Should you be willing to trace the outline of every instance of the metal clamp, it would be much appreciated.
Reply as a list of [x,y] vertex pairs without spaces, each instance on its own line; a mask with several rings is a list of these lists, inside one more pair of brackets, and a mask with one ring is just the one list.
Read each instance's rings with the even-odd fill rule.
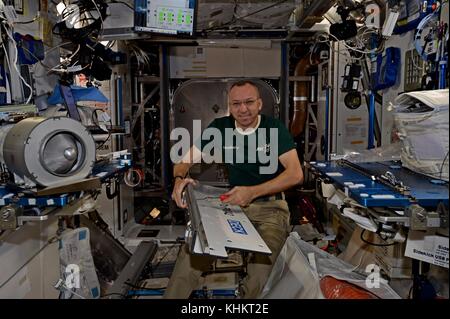
[[392,172],[388,171],[387,170],[385,174],[380,176],[382,178],[391,184],[397,190],[401,193],[405,195],[406,192],[409,192],[409,187],[405,186],[403,182],[402,181],[397,179],[397,178]]
[[13,230],[20,226],[24,225],[27,222],[31,222],[36,221],[40,222],[48,219],[48,215],[23,215],[24,212],[23,207],[16,205],[10,205],[3,207],[0,211],[0,230]]
[[412,230],[426,230],[430,228],[439,228],[444,226],[448,222],[441,212],[427,211],[422,207],[418,205],[412,205],[407,208],[408,214],[410,218],[411,222],[410,222]]
[[0,230],[15,229],[17,228],[17,216],[22,215],[23,211],[22,207],[15,205],[9,205],[2,207],[0,210]]

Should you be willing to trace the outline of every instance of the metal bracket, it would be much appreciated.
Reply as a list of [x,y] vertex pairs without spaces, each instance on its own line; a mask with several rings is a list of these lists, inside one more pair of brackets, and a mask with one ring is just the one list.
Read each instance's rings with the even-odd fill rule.
[[31,222],[36,221],[40,222],[48,220],[48,215],[36,216],[27,216],[21,215],[23,216],[18,216],[17,219],[18,226],[22,226],[25,222]]
[[446,221],[445,217],[440,214],[439,212],[429,211],[418,205],[412,205],[406,209],[410,218],[411,230],[426,230],[432,228],[436,228],[445,227]]
[[0,209],[0,230],[15,229],[17,228],[17,216],[22,215],[23,211],[22,207],[14,205],[7,205],[9,206],[5,206]]
[[192,251],[194,251],[195,244],[197,241],[200,245],[202,251],[207,251],[208,247],[208,242],[204,231],[200,214],[195,199],[193,187],[190,183],[186,187],[186,194],[185,196],[187,205],[188,205],[191,221],[190,225],[192,237],[191,236],[192,242],[188,243]]
[[388,210],[381,209],[383,210],[375,209],[367,209],[368,213],[377,221],[381,223],[395,223],[402,224],[406,227],[410,227],[410,218],[407,216],[400,216]]

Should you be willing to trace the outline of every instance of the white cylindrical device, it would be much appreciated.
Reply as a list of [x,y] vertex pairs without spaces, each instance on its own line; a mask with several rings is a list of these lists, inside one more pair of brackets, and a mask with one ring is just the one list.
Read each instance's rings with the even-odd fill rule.
[[86,177],[91,173],[95,160],[96,149],[94,141],[89,131],[79,122],[67,117],[52,117],[48,118],[38,117],[25,119],[13,125],[0,126],[0,161],[4,163],[9,170],[24,180],[29,180],[36,184],[43,186],[51,186],[78,181]]

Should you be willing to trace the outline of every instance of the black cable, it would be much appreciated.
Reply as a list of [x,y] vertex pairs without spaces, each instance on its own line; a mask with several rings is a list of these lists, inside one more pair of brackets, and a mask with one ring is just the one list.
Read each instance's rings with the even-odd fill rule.
[[261,12],[271,8],[288,1],[289,0],[282,0],[275,3],[261,9],[255,11],[243,16],[236,18],[236,21],[240,21],[239,20]]
[[107,45],[106,47],[110,49],[111,48],[116,44],[116,40],[112,40],[114,41],[110,41]]
[[50,70],[52,69],[41,61],[35,54],[30,51],[24,46],[20,47],[25,50],[36,59],[38,63],[42,65],[45,69]]
[[205,29],[204,32],[210,32],[218,29],[224,27],[231,25],[233,23],[253,15],[264,11],[283,3],[289,1],[287,0],[282,0],[268,6],[255,11],[243,16],[237,17],[238,18],[233,17],[230,21],[219,26],[208,28],[210,29]]
[[180,243],[176,242],[178,243],[174,243],[160,259],[157,264],[153,267],[152,265],[152,269],[154,270],[158,269],[157,268],[161,263],[167,256],[172,249],[177,245],[180,245]]
[[[101,111],[103,109],[94,109],[92,113],[91,118],[94,123],[98,128],[102,130],[102,129],[99,124],[98,121],[97,111]],[[96,149],[97,150],[98,150],[106,144],[111,137],[112,133],[111,135],[112,124],[112,120],[111,119],[109,120],[111,128],[108,131],[108,135],[107,139],[100,144]],[[94,114],[96,119],[97,117],[97,122],[95,122],[94,118]]]
[[33,18],[32,20],[26,21],[18,21],[14,23],[16,24],[30,24],[36,22],[38,19],[38,17]]
[[[442,179],[443,170],[445,165],[445,163],[449,155],[449,150],[446,154],[446,155],[443,161],[442,162],[440,169],[440,172],[438,173],[439,172],[434,173],[430,173],[427,175],[437,176],[439,174],[439,179]],[[413,171],[411,171],[414,173],[417,173]]]
[[387,244],[379,244],[370,242],[365,239],[364,238],[363,236],[366,230],[364,229],[363,229],[360,235],[360,239],[365,243],[373,246],[380,247],[385,247],[392,246],[396,244],[398,243],[396,242],[395,242]]
[[408,298],[406,299],[413,299],[411,297],[411,293],[413,289],[414,285],[412,286],[411,287],[408,294]]
[[439,179],[442,179],[443,170],[445,165],[445,163],[449,155],[449,151],[448,151],[442,163],[440,170]]
[[91,115],[91,119],[93,123],[97,126],[97,128],[101,129],[98,118],[97,111],[104,111],[100,108],[96,108],[94,109],[93,110],[93,111]]
[[100,144],[96,149],[97,150],[98,150],[102,147],[108,142],[111,137],[111,135],[112,135],[110,131],[109,130],[107,139]]

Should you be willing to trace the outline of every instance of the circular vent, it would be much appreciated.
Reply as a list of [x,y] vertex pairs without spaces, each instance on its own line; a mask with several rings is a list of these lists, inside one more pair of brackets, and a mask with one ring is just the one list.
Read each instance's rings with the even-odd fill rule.
[[60,132],[53,135],[48,139],[43,148],[42,157],[42,161],[45,168],[51,173],[57,175],[64,175],[76,171],[81,165],[84,158],[82,145],[72,133]]

